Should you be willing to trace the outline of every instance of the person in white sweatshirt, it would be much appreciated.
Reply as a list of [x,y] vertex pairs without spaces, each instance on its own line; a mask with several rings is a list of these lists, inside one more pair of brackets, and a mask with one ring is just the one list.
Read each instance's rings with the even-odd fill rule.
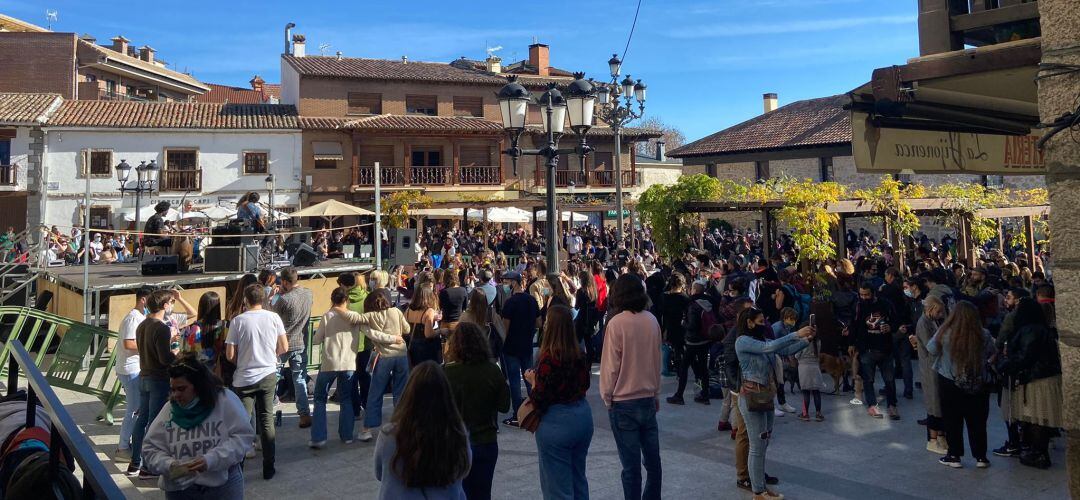
[[170,401],[149,426],[142,449],[144,466],[153,473],[160,475],[159,485],[169,500],[180,499],[237,500],[243,498],[244,480],[241,465],[246,453],[251,449],[255,434],[248,415],[238,397],[231,391],[224,390],[222,383],[197,357],[196,353],[187,353],[175,361],[168,369],[170,381]]

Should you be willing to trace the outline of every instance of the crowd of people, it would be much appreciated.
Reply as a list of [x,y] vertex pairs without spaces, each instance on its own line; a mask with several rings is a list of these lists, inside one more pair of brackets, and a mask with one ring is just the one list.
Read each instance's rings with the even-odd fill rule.
[[[764,471],[774,420],[790,414],[804,421],[825,421],[822,392],[853,392],[850,404],[864,406],[869,418],[900,420],[902,406],[920,390],[925,408],[926,446],[947,467],[963,467],[965,427],[976,468],[990,466],[986,430],[991,398],[996,400],[1008,428],[1008,441],[991,453],[1039,468],[1050,467],[1048,445],[1061,423],[1061,373],[1054,320],[1053,289],[1039,258],[1019,251],[989,252],[971,269],[956,261],[953,242],[921,237],[903,254],[866,234],[849,233],[847,257],[797,269],[797,249],[787,236],[766,250],[760,233],[710,230],[676,259],[659,257],[646,229],[634,234],[634,242],[617,242],[614,231],[585,225],[566,232],[560,247],[567,259],[562,273],[550,273],[540,256],[546,242],[524,231],[452,231],[433,228],[422,234],[415,267],[339,275],[326,311],[312,311],[313,291],[301,286],[294,268],[243,276],[227,301],[207,291],[193,307],[176,291],[143,289],[121,326],[117,368],[128,402],[116,457],[129,462],[128,475],[158,480],[169,498],[238,498],[243,495],[243,461],[261,456],[264,480],[275,476],[276,403],[291,401],[313,449],[374,441],[375,476],[381,483],[380,498],[490,498],[498,460],[500,426],[534,432],[543,498],[589,498],[586,464],[595,428],[588,392],[595,382],[618,450],[625,499],[661,499],[662,483],[658,413],[662,404],[684,405],[687,388],[698,405],[722,399],[717,429],[735,439],[736,485],[762,499],[784,498],[774,489],[779,480]],[[328,402],[338,401],[337,444],[329,445]],[[676,390],[667,398],[660,396],[663,373],[677,377]],[[307,374],[308,358],[319,347],[320,373]],[[787,402],[788,385],[802,392],[798,409]],[[382,422],[387,393],[393,406],[391,419]],[[313,332],[307,331],[313,312],[319,319]],[[523,255],[512,266],[508,255]]]

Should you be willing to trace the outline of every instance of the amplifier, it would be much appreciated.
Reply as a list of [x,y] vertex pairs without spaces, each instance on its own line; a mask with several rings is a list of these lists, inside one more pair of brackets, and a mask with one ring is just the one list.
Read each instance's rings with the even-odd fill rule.
[[154,255],[145,257],[141,264],[141,274],[144,276],[154,276],[179,274],[179,257],[176,255]]
[[204,273],[244,273],[256,271],[258,266],[259,245],[242,245],[240,246],[215,246],[207,247],[204,252]]
[[211,238],[209,247],[250,245],[254,243],[255,236],[253,230],[249,227],[230,224],[215,227],[211,229]]

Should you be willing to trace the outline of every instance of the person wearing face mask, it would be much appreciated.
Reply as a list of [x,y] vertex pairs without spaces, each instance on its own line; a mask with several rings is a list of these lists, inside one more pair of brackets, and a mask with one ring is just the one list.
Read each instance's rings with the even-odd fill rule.
[[172,330],[165,322],[166,313],[171,312],[175,292],[167,290],[157,290],[150,294],[147,300],[148,315],[139,325],[136,332],[136,343],[139,354],[140,404],[131,443],[131,461],[127,470],[127,476],[150,479],[158,476],[144,467],[141,453],[143,441],[149,422],[154,421],[165,402],[169,392],[169,381],[166,368],[176,359],[176,352],[170,348],[173,338]]
[[884,284],[880,287],[878,295],[881,299],[888,301],[895,315],[893,319],[897,327],[892,333],[893,341],[893,351],[894,373],[902,378],[904,382],[904,398],[909,399],[913,398],[914,383],[912,365],[913,350],[908,340],[908,326],[914,322],[910,315],[909,296],[902,278],[898,269],[890,266],[885,273]]
[[136,333],[139,326],[145,319],[148,312],[146,303],[154,289],[144,286],[135,291],[135,306],[122,320],[119,329],[119,342],[114,369],[124,390],[126,402],[118,446],[114,456],[114,461],[119,462],[130,461],[132,456],[131,443],[141,396],[139,354],[136,338]]
[[165,492],[166,499],[238,500],[243,498],[244,480],[241,464],[252,445],[255,432],[240,400],[233,392],[224,390],[222,383],[197,357],[197,353],[187,353],[167,368],[170,391],[170,404],[153,419],[146,436],[144,454],[146,466],[152,473],[162,476],[160,486]]
[[934,367],[940,354],[932,354],[927,350],[926,345],[938,330],[945,317],[945,307],[943,302],[935,297],[927,297],[923,302],[923,314],[918,320],[914,334],[908,336],[909,343],[918,350],[920,378],[922,382],[923,399],[927,414],[925,422],[927,429],[927,444],[926,449],[932,453],[943,455],[947,454],[947,444],[945,440],[938,381]]
[[884,383],[889,419],[899,420],[896,395],[892,332],[896,326],[895,315],[889,302],[876,297],[870,283],[864,282],[859,288],[859,301],[853,323],[846,329],[846,333],[854,336],[854,345],[859,357],[864,393],[863,400],[868,407],[868,414],[875,419],[885,416],[876,405],[877,395],[875,388],[875,372],[880,371]]
[[[1016,309],[1022,299],[1030,297],[1029,293],[1026,289],[1014,288],[1007,291],[1004,298],[1004,304],[1007,312],[1002,320],[999,330],[995,339],[995,345],[999,352],[1003,352],[1007,342],[1012,338],[1016,331]],[[1000,393],[998,402],[1001,410],[1003,420],[1007,428],[1007,440],[1002,447],[992,450],[995,455],[1005,457],[1016,457],[1020,455],[1021,430],[1020,425],[1010,419],[1011,397],[1011,391],[1005,390]]]

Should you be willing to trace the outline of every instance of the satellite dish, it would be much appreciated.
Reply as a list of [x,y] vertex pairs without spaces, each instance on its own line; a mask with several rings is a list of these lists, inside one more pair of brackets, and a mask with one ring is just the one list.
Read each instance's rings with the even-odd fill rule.
[[329,43],[323,43],[319,45],[320,56],[326,56],[327,54],[327,50],[333,46]]

